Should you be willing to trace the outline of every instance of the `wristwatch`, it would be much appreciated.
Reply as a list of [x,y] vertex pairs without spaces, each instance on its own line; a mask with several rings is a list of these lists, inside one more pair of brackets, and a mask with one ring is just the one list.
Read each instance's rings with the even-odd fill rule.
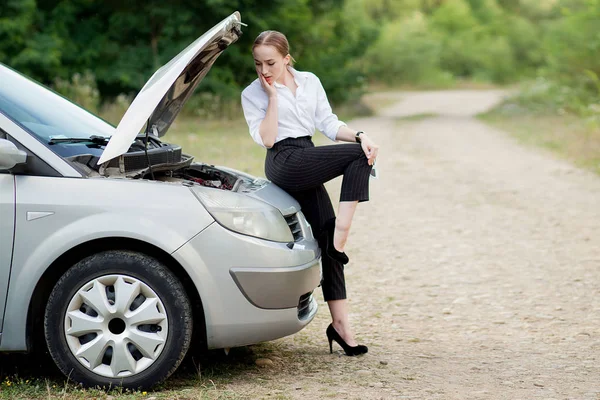
[[357,143],[361,143],[361,140],[360,135],[365,133],[362,131],[357,131],[355,135],[355,139]]

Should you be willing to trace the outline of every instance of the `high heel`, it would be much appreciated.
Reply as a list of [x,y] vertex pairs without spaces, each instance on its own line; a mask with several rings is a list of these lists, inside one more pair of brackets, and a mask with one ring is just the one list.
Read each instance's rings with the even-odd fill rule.
[[338,261],[343,264],[347,264],[349,261],[349,259],[345,252],[340,252],[335,248],[334,243],[335,224],[336,218],[332,218],[325,222],[323,228],[324,232],[327,236],[326,241],[326,251],[327,255],[333,259]]
[[344,351],[347,356],[354,356],[364,354],[368,352],[367,346],[361,345],[354,346],[350,346],[346,343],[335,329],[331,323],[327,328],[326,333],[329,342],[330,352],[331,355],[332,351],[332,342],[335,341],[342,347]]

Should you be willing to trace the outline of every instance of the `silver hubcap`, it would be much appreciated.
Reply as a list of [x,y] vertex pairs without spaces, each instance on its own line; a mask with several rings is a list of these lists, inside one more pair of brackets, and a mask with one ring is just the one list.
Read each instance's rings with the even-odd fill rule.
[[140,373],[154,363],[164,348],[168,333],[168,319],[163,303],[154,291],[142,281],[126,275],[107,275],[95,279],[83,285],[71,300],[66,312],[64,330],[68,345],[73,355],[89,370],[104,377],[117,378],[127,377]]

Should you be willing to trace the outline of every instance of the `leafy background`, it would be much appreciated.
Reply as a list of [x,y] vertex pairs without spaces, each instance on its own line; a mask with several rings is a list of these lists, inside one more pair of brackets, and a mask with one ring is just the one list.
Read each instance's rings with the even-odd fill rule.
[[239,10],[247,27],[241,40],[225,52],[202,84],[190,107],[201,114],[229,117],[238,110],[239,93],[255,76],[250,50],[253,39],[264,29],[277,29],[287,34],[299,69],[314,71],[321,78],[331,100],[338,103],[356,99],[369,83],[384,86],[410,85],[422,87],[449,87],[465,80],[501,84],[526,81],[520,101],[531,109],[558,110],[580,114],[597,115],[600,99],[600,0],[275,0],[268,3],[254,0],[157,1],[107,0],[3,0],[0,4],[0,61],[58,90],[93,110],[110,103],[127,102],[143,85],[153,72],[206,30],[235,10]]

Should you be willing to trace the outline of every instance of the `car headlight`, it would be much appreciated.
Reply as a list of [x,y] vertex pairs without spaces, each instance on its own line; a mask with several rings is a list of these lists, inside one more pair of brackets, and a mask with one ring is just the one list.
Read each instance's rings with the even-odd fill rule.
[[293,242],[294,238],[285,219],[279,210],[264,202],[244,195],[224,190],[207,188],[200,186],[195,186],[190,189],[202,203],[219,224],[231,230],[247,235],[279,242]]

